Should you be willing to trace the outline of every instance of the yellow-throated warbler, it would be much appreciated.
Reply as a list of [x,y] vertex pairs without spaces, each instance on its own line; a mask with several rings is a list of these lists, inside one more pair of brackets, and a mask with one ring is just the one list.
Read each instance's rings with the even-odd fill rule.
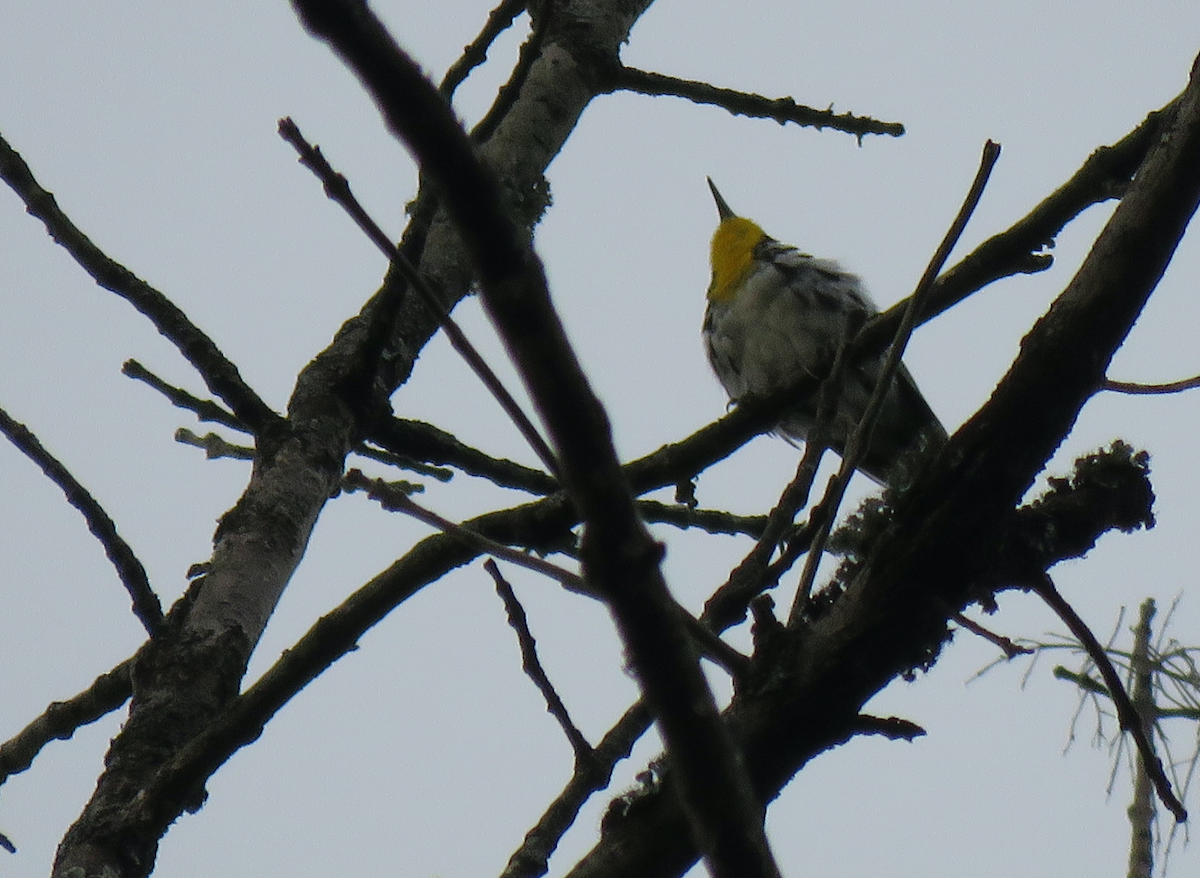
[[[816,258],[769,237],[754,221],[735,215],[710,179],[709,183],[721,218],[711,244],[712,279],[708,291],[703,336],[710,363],[734,404],[746,396],[761,396],[796,383],[804,374],[819,377],[818,370],[828,370],[855,312],[864,317],[879,313],[859,278],[832,260]],[[942,445],[948,435],[921,394],[908,370],[901,364],[885,398],[868,447],[857,468],[879,483],[894,483],[901,462],[919,450]],[[832,449],[840,454],[863,414],[883,367],[883,355],[847,365],[839,388],[835,413],[823,432]],[[790,439],[805,440],[817,420],[817,391],[802,399],[781,420],[776,431]]]

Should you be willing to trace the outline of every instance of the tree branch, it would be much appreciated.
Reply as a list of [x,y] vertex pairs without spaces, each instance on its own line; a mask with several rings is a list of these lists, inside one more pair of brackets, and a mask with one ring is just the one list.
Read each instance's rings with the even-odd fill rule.
[[[1143,123],[1115,144],[1096,149],[1072,177],[1007,230],[991,237],[937,279],[929,301],[918,316],[918,323],[924,323],[996,280],[1015,275],[1041,272],[1051,268],[1054,259],[1048,251],[1063,228],[1090,206],[1121,196],[1151,148],[1157,143],[1165,124],[1173,115],[1182,98],[1178,97],[1161,109],[1149,114]],[[856,353],[881,352],[890,341],[907,305],[906,298],[869,321],[856,341]]]
[[4,138],[0,136],[0,175],[25,204],[28,212],[43,222],[48,232],[99,285],[125,299],[152,322],[159,333],[172,342],[185,359],[195,367],[211,391],[228,405],[241,421],[257,434],[277,423],[280,419],[243,380],[234,364],[223,355],[212,340],[191,322],[183,312],[164,295],[102,252],[59,208],[53,195],[38,184],[29,167]]
[[579,811],[592,794],[608,786],[616,763],[629,756],[633,746],[650,726],[651,716],[639,701],[625,713],[621,719],[602,739],[593,752],[593,760],[582,766],[577,765],[572,777],[558,797],[551,803],[537,823],[526,835],[522,844],[510,859],[500,878],[537,878],[548,871],[548,861],[562,837],[577,818]]
[[381,417],[372,420],[365,429],[366,439],[397,455],[408,456],[430,463],[452,466],[470,475],[487,479],[502,487],[513,488],[541,495],[549,494],[561,488],[556,479],[543,471],[522,465],[506,459],[497,459],[465,444],[456,437],[430,424],[413,420]]
[[82,514],[89,530],[100,543],[131,599],[134,614],[152,637],[158,633],[163,621],[162,607],[150,584],[144,567],[128,543],[119,535],[115,524],[96,500],[52,454],[46,450],[28,428],[12,419],[4,410],[0,408],[0,429],[18,449],[37,465],[50,480],[61,489],[68,502]]
[[1101,389],[1111,391],[1128,394],[1171,394],[1193,389],[1200,387],[1200,376],[1162,384],[1143,384],[1105,380]]
[[897,122],[885,122],[851,113],[835,114],[832,109],[820,110],[797,104],[791,97],[771,98],[634,68],[619,64],[605,72],[604,85],[607,91],[623,90],[651,96],[672,96],[684,98],[698,104],[719,106],[736,115],[772,119],[782,125],[789,122],[818,129],[830,128],[854,135],[861,141],[864,136],[872,134],[899,136],[904,134],[904,125]]
[[128,377],[146,384],[164,396],[177,407],[194,413],[200,421],[218,423],[242,432],[250,432],[246,424],[230,412],[210,400],[201,399],[180,388],[169,384],[151,372],[135,359],[129,359],[122,366],[121,372]]
[[1130,734],[1141,757],[1140,763],[1161,801],[1179,823],[1187,820],[1187,811],[1175,795],[1150,738],[1150,723],[1144,721],[1133,704],[1107,654],[1086,624],[1057,590],[1049,576],[1045,574],[1034,590],[1060,618],[1083,647],[1101,675],[1116,710],[1121,729]]
[[132,691],[131,670],[134,659],[130,658],[100,676],[84,691],[65,701],[51,703],[45,711],[17,734],[0,745],[0,785],[13,775],[25,771],[45,746],[53,740],[68,740],[78,728],[96,721],[121,706],[130,698]]
[[521,654],[523,669],[542,695],[547,704],[547,710],[559,724],[572,748],[577,768],[595,758],[593,748],[571,720],[568,711],[555,690],[538,658],[536,642],[529,628],[526,615],[510,584],[506,581],[494,560],[489,558],[483,565],[494,581],[496,590],[504,604],[509,623],[516,633]]
[[502,32],[511,27],[514,21],[526,8],[527,0],[504,0],[490,12],[482,30],[471,43],[464,47],[463,54],[450,66],[438,87],[439,91],[448,103],[452,100],[453,95],[458,86],[465,80],[472,70],[487,61],[487,51]]

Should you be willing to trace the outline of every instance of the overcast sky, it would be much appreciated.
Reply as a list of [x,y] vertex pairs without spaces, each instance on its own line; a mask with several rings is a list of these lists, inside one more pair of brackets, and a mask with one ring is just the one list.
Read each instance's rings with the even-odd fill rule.
[[[636,66],[905,123],[905,137],[865,139],[741,118],[674,99],[619,94],[596,100],[549,174],[555,203],[537,232],[558,307],[611,417],[622,456],[637,456],[690,433],[724,412],[724,398],[698,341],[714,212],[703,177],[711,174],[732,206],[775,236],[859,271],[882,306],[908,295],[958,207],[988,137],[1004,146],[998,169],[958,253],[1006,227],[1067,178],[1096,146],[1114,142],[1181,90],[1200,43],[1200,6],[1192,2],[701,3],[661,0],[636,26],[623,58]],[[68,214],[109,254],[169,295],[229,354],[258,393],[282,410],[297,372],[379,285],[385,261],[328,200],[275,133],[276,119],[290,114],[342,172],[385,228],[399,236],[416,172],[348,71],[300,29],[287,3],[5,2],[0,39],[0,129]],[[293,702],[210,782],[207,807],[180,820],[162,842],[157,876],[377,874],[450,878],[495,874],[569,774],[572,754],[528,681],[490,580],[477,564],[411,599]],[[816,759],[770,810],[770,834],[784,874],[917,876],[1124,875],[1128,833],[1124,771],[1106,802],[1110,752],[1090,747],[1094,717],[1085,714],[1064,757],[1076,695],[1041,662],[1022,691],[1023,663],[964,685],[995,649],[960,633],[931,674],[888,688],[869,708],[920,722],[930,734],[912,745],[861,739]],[[195,421],[118,372],[128,357],[199,393],[203,384],[137,312],[88,280],[6,188],[0,194],[0,405],[36,432],[105,506],[145,564],[165,604],[182,592],[187,566],[207,559],[215,519],[236,501],[250,469],[173,442],[172,432]],[[16,450],[0,444],[0,740],[135,651],[143,633],[98,545],[55,488]],[[1118,436],[1152,452],[1159,527],[1149,533],[1107,536],[1089,558],[1055,570],[1055,581],[1102,637],[1145,597],[1183,598],[1170,634],[1200,644],[1197,396],[1103,397],[1091,402],[1051,469]],[[906,359],[932,406],[952,431],[984,402],[1028,329],[1066,282],[1112,208],[1095,208],[1059,238],[1054,271],[995,285],[918,331]],[[428,532],[355,496],[332,501],[250,667],[256,677],[320,616]],[[513,571],[549,671],[582,730],[595,741],[636,697],[603,609]],[[121,716],[114,715],[52,746],[0,791],[0,827],[20,848],[15,857],[0,851],[0,876],[47,875],[57,842],[87,800]],[[1200,373],[1200,241],[1192,233],[1114,365],[1111,377],[1154,383]],[[493,453],[533,462],[519,438],[439,338],[393,401],[399,414],[430,420]],[[484,22],[489,1],[388,2],[374,4],[401,42],[437,78]],[[797,451],[781,441],[762,437],[700,480],[701,504],[761,513],[791,476]],[[696,609],[750,543],[659,529],[675,594]],[[459,94],[458,112],[476,120],[510,67],[528,24],[523,17]],[[423,502],[457,519],[516,499],[460,476],[449,485],[429,484]],[[1015,638],[1062,628],[1033,598],[1007,593],[988,625]],[[551,866],[560,875],[593,843],[606,796],[590,805]],[[455,314],[505,376],[500,351],[473,300]],[[1200,874],[1200,852],[1176,846],[1174,875]],[[622,772],[619,791],[656,751],[648,740]],[[1180,723],[1175,746],[1184,754],[1195,732]]]

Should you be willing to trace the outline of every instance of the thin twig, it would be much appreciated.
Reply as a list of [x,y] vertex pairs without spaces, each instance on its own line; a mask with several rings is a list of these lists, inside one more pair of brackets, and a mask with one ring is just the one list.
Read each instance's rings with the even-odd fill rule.
[[1045,573],[1030,586],[1060,618],[1084,648],[1103,679],[1116,710],[1120,728],[1129,733],[1142,757],[1142,762],[1154,786],[1160,800],[1179,823],[1187,820],[1187,811],[1175,795],[1143,724],[1117,672],[1103,647],[1087,625],[1058,591],[1049,575]]
[[[166,397],[170,402],[179,408],[192,412],[202,421],[217,423],[245,433],[251,432],[237,417],[212,401],[199,398],[181,388],[172,385],[150,371],[138,361],[130,359],[123,364],[121,372],[128,377],[143,382]],[[384,449],[378,449],[360,442],[353,451],[360,456],[402,469],[407,469],[443,482],[449,481],[454,473],[444,468],[430,465],[405,454]],[[420,424],[426,431],[434,431],[460,448],[473,451],[455,440],[453,436],[429,425]],[[183,441],[187,444],[198,444],[183,437],[177,432],[175,441]],[[541,476],[553,485],[553,480],[540,471],[528,470]],[[405,425],[416,424],[421,422],[392,420]],[[510,463],[514,468],[520,465],[497,460],[497,464]],[[475,474],[470,468],[462,467],[468,473]],[[369,433],[367,438],[374,440],[374,433]],[[243,454],[226,456],[248,457]],[[475,453],[484,457],[480,451]]]
[[751,117],[772,119],[782,124],[789,122],[821,129],[826,127],[852,134],[860,139],[869,134],[900,136],[904,134],[904,125],[897,122],[886,122],[850,113],[835,114],[832,109],[820,110],[798,104],[790,97],[772,99],[763,96],[619,65],[609,72],[606,86],[610,91],[623,90],[654,96],[673,96],[685,98],[695,103],[719,106],[735,114]]
[[146,384],[163,395],[176,407],[193,412],[200,421],[216,423],[244,432],[250,432],[249,428],[236,416],[213,401],[199,398],[181,388],[171,385],[150,371],[135,359],[129,359],[122,365],[121,372],[128,377]]
[[444,518],[412,501],[408,495],[395,489],[382,479],[370,479],[357,469],[350,469],[343,478],[344,489],[362,490],[386,509],[403,512],[445,533],[456,537],[478,550],[547,576],[574,592],[595,598],[600,598],[578,574],[540,558],[525,553],[486,537],[468,528]]
[[878,381],[862,417],[846,446],[838,473],[832,480],[820,506],[825,508],[824,516],[809,552],[787,623],[790,628],[799,625],[812,588],[814,578],[840,504],[860,457],[869,447],[875,423],[920,313],[938,275],[960,237],[970,217],[978,204],[1000,151],[999,145],[989,140],[985,145],[977,174],[958,213],[932,258],[909,301],[890,348]]
[[161,628],[163,613],[161,605],[149,582],[145,569],[128,543],[119,535],[115,524],[96,500],[52,454],[44,448],[33,433],[0,408],[0,429],[18,449],[37,465],[50,480],[62,490],[68,502],[82,514],[90,531],[100,543],[131,599],[133,612],[152,638]]
[[408,470],[444,483],[449,481],[454,477],[454,472],[446,467],[434,466],[416,459],[410,456],[395,453],[389,450],[375,447],[364,442],[357,445],[353,450],[356,455],[404,470]]
[[555,475],[558,471],[558,462],[543,438],[502,383],[445,309],[440,300],[421,275],[371,217],[352,193],[347,179],[331,167],[317,146],[309,145],[292,119],[284,118],[279,121],[279,135],[294,147],[300,156],[299,161],[322,181],[327,196],[341,206],[367,236],[388,258],[434,315],[454,349],[460,354],[498,402],[546,467]]
[[1171,394],[1193,389],[1200,387],[1200,376],[1161,384],[1145,384],[1105,380],[1101,386],[1101,390],[1130,394]]
[[960,612],[955,612],[950,616],[959,626],[996,645],[1004,654],[1007,659],[1012,659],[1019,655],[1033,654],[1036,650],[1017,643],[1010,638],[996,633],[965,616]]
[[243,423],[256,433],[279,421],[280,417],[247,385],[232,362],[228,360],[211,339],[190,321],[186,314],[164,295],[102,252],[59,208],[52,194],[40,186],[21,156],[0,136],[0,175],[25,204],[28,212],[43,222],[48,232],[100,286],[122,297],[150,320],[161,334],[173,343],[182,356],[195,367],[211,391],[226,403]]
[[593,748],[572,721],[564,704],[555,690],[539,660],[536,642],[529,628],[525,612],[510,584],[506,581],[494,559],[489,558],[484,563],[484,567],[494,580],[496,590],[504,604],[509,623],[516,633],[521,654],[523,669],[545,699],[548,711],[559,724],[573,749],[577,767],[592,760],[594,756]]
[[531,14],[531,32],[520,48],[517,61],[507,82],[501,86],[493,103],[485,115],[470,132],[471,139],[479,143],[487,140],[515,103],[534,63],[540,56],[542,46],[549,28],[553,7],[552,0],[535,0],[526,4]]
[[740,515],[719,510],[691,508],[678,504],[668,504],[653,500],[639,499],[636,506],[647,523],[666,523],[683,529],[698,528],[713,534],[737,535],[745,534],[758,538],[763,534],[768,522],[767,515]]
[[255,456],[255,449],[251,447],[232,444],[216,433],[210,432],[201,437],[185,427],[177,429],[174,435],[175,442],[203,449],[207,460],[226,459],[253,460]]
[[365,427],[364,438],[401,457],[411,456],[420,460],[454,467],[470,475],[487,479],[502,487],[513,488],[536,494],[549,495],[560,489],[558,482],[544,471],[523,465],[507,459],[498,459],[464,443],[454,435],[422,421],[389,417],[375,419]]
[[447,101],[451,100],[456,89],[467,77],[473,69],[484,63],[487,59],[488,50],[501,33],[510,27],[526,6],[526,0],[505,0],[491,11],[481,31],[471,43],[464,47],[463,53],[450,67],[437,88]]

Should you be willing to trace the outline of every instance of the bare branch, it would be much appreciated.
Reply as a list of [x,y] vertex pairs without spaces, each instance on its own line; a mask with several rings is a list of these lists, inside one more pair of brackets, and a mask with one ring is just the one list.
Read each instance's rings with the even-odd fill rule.
[[1193,389],[1200,387],[1200,376],[1162,384],[1143,384],[1113,381],[1105,379],[1100,389],[1127,394],[1171,394]]
[[904,134],[904,125],[897,122],[884,122],[850,113],[835,114],[831,108],[820,110],[797,104],[789,97],[771,99],[757,94],[743,92],[629,67],[618,65],[607,73],[605,85],[609,91],[623,90],[653,96],[673,96],[687,99],[695,103],[719,106],[736,115],[772,119],[782,125],[789,122],[819,129],[830,128],[852,134],[860,140],[870,134],[900,136]]
[[353,449],[353,453],[361,457],[424,476],[432,478],[440,482],[449,482],[454,476],[453,470],[443,467],[429,465],[410,456],[397,453],[365,443],[360,443]]
[[[751,601],[766,588],[778,582],[778,575],[768,567],[770,560],[786,531],[793,526],[795,516],[807,503],[813,480],[825,449],[819,442],[805,444],[805,450],[793,479],[784,490],[768,518],[767,525],[753,548],[730,574],[727,580],[706,602],[701,619],[718,630],[744,620]],[[808,546],[807,541],[796,539],[789,545],[799,551],[801,545]]]
[[[350,489],[360,489],[387,508],[404,512],[451,536],[456,536],[478,550],[504,559],[515,565],[543,574],[557,581],[572,592],[603,601],[606,597],[585,579],[574,573],[535,556],[518,551],[444,518],[412,501],[407,493],[380,479],[368,479],[359,470],[352,470],[345,476],[344,485]],[[735,677],[740,677],[747,671],[749,660],[716,636],[712,631],[689,614],[686,610],[669,598],[671,607],[679,616],[688,634],[705,655]]]
[[738,515],[733,513],[708,509],[694,509],[678,504],[664,504],[655,500],[637,500],[637,507],[643,519],[650,523],[666,523],[685,529],[695,527],[710,533],[731,535],[742,534],[758,537],[762,534],[767,523],[767,517],[759,515]]
[[203,449],[207,460],[226,458],[230,459],[253,460],[256,452],[252,447],[235,445],[227,441],[216,433],[210,432],[203,436],[199,436],[187,428],[178,428],[174,435],[175,442]]
[[350,470],[345,476],[344,485],[347,490],[364,490],[369,497],[380,502],[385,508],[404,512],[430,525],[447,534],[458,538],[475,549],[504,559],[514,564],[548,576],[574,592],[595,598],[601,597],[579,575],[532,555],[525,554],[488,538],[465,526],[454,523],[422,507],[413,501],[405,492],[394,490],[390,484],[380,479],[368,479],[358,470]]
[[1141,762],[1160,800],[1179,823],[1187,820],[1187,811],[1174,794],[1148,734],[1148,727],[1140,717],[1102,645],[1097,640],[1086,624],[1057,590],[1049,576],[1045,575],[1033,589],[1055,612],[1085,649],[1103,679],[1117,712],[1121,729],[1130,734],[1141,756]]
[[1025,655],[1034,653],[1034,649],[1020,644],[983,626],[961,613],[956,611],[951,616],[954,622],[966,630],[996,645],[1003,653],[1005,658],[1012,659],[1019,655]]
[[390,418],[376,418],[367,426],[365,434],[366,439],[402,457],[411,456],[423,461],[452,466],[470,475],[485,478],[502,487],[514,488],[541,495],[553,493],[561,488],[556,479],[544,472],[506,459],[497,459],[465,444],[453,435],[432,425],[420,421]]
[[119,535],[115,524],[96,500],[53,455],[44,448],[33,433],[0,408],[0,429],[18,449],[37,465],[50,480],[62,490],[68,502],[82,514],[90,531],[100,543],[131,599],[134,614],[153,638],[160,630],[163,620],[163,611],[157,596],[151,587],[144,567],[128,543]]
[[493,559],[488,559],[483,566],[493,578],[497,592],[504,604],[510,626],[516,631],[524,671],[541,693],[547,704],[547,710],[559,724],[573,749],[577,768],[593,759],[594,752],[590,744],[571,720],[565,706],[555,690],[538,658],[536,643],[530,630],[525,612],[511,586],[505,579]]
[[[1155,719],[1154,670],[1151,659],[1151,624],[1156,608],[1154,600],[1148,597],[1141,605],[1139,620],[1134,630],[1134,642],[1130,665],[1132,681],[1131,704],[1148,743],[1153,749],[1153,732]],[[1132,800],[1127,811],[1132,830],[1130,848],[1128,874],[1129,878],[1151,878],[1153,871],[1153,825],[1156,812],[1154,805],[1154,790],[1144,757],[1136,763]]]
[[651,716],[640,702],[629,709],[620,720],[602,739],[593,752],[593,759],[582,767],[578,765],[567,785],[525,837],[523,843],[511,857],[500,878],[538,878],[548,872],[548,861],[562,837],[576,819],[580,810],[593,793],[608,786],[615,763],[628,757],[634,744],[650,726]]
[[133,658],[124,661],[108,672],[100,676],[84,691],[65,701],[51,703],[46,711],[13,737],[0,745],[0,785],[13,775],[28,769],[41,750],[53,740],[68,740],[78,728],[96,721],[124,704],[132,694],[131,670]]
[[515,103],[534,63],[540,56],[554,10],[553,0],[534,0],[525,3],[530,12],[532,28],[528,38],[521,46],[517,61],[507,82],[500,87],[495,100],[485,115],[471,131],[470,136],[475,142],[483,142],[492,135]]
[[172,342],[185,359],[195,367],[211,391],[228,405],[242,422],[256,433],[277,422],[279,418],[242,379],[236,367],[222,354],[213,341],[189,320],[185,314],[164,295],[102,252],[59,208],[52,194],[40,186],[23,158],[0,136],[0,175],[25,204],[28,212],[43,222],[48,232],[99,285],[123,298],[148,318],[162,335]]
[[234,415],[211,400],[201,399],[180,388],[169,384],[151,372],[136,360],[130,359],[124,363],[121,370],[123,374],[135,380],[143,382],[163,395],[176,407],[193,412],[200,421],[217,423],[244,432],[250,432],[246,424]]
[[501,33],[511,27],[514,21],[525,9],[527,4],[526,0],[504,0],[490,12],[482,30],[471,43],[464,47],[463,54],[450,67],[437,88],[449,103],[458,86],[465,80],[472,70],[486,61],[488,50]]
[[[1068,180],[1010,228],[988,239],[938,278],[929,300],[917,317],[922,324],[987,285],[1008,276],[1041,272],[1051,268],[1054,259],[1048,251],[1063,228],[1089,207],[1121,196],[1149,151],[1157,142],[1164,126],[1175,112],[1182,98],[1178,97],[1163,108],[1153,112],[1135,129],[1114,145],[1097,148]],[[855,344],[862,351],[882,351],[893,335],[907,305],[906,299],[869,321]]]

